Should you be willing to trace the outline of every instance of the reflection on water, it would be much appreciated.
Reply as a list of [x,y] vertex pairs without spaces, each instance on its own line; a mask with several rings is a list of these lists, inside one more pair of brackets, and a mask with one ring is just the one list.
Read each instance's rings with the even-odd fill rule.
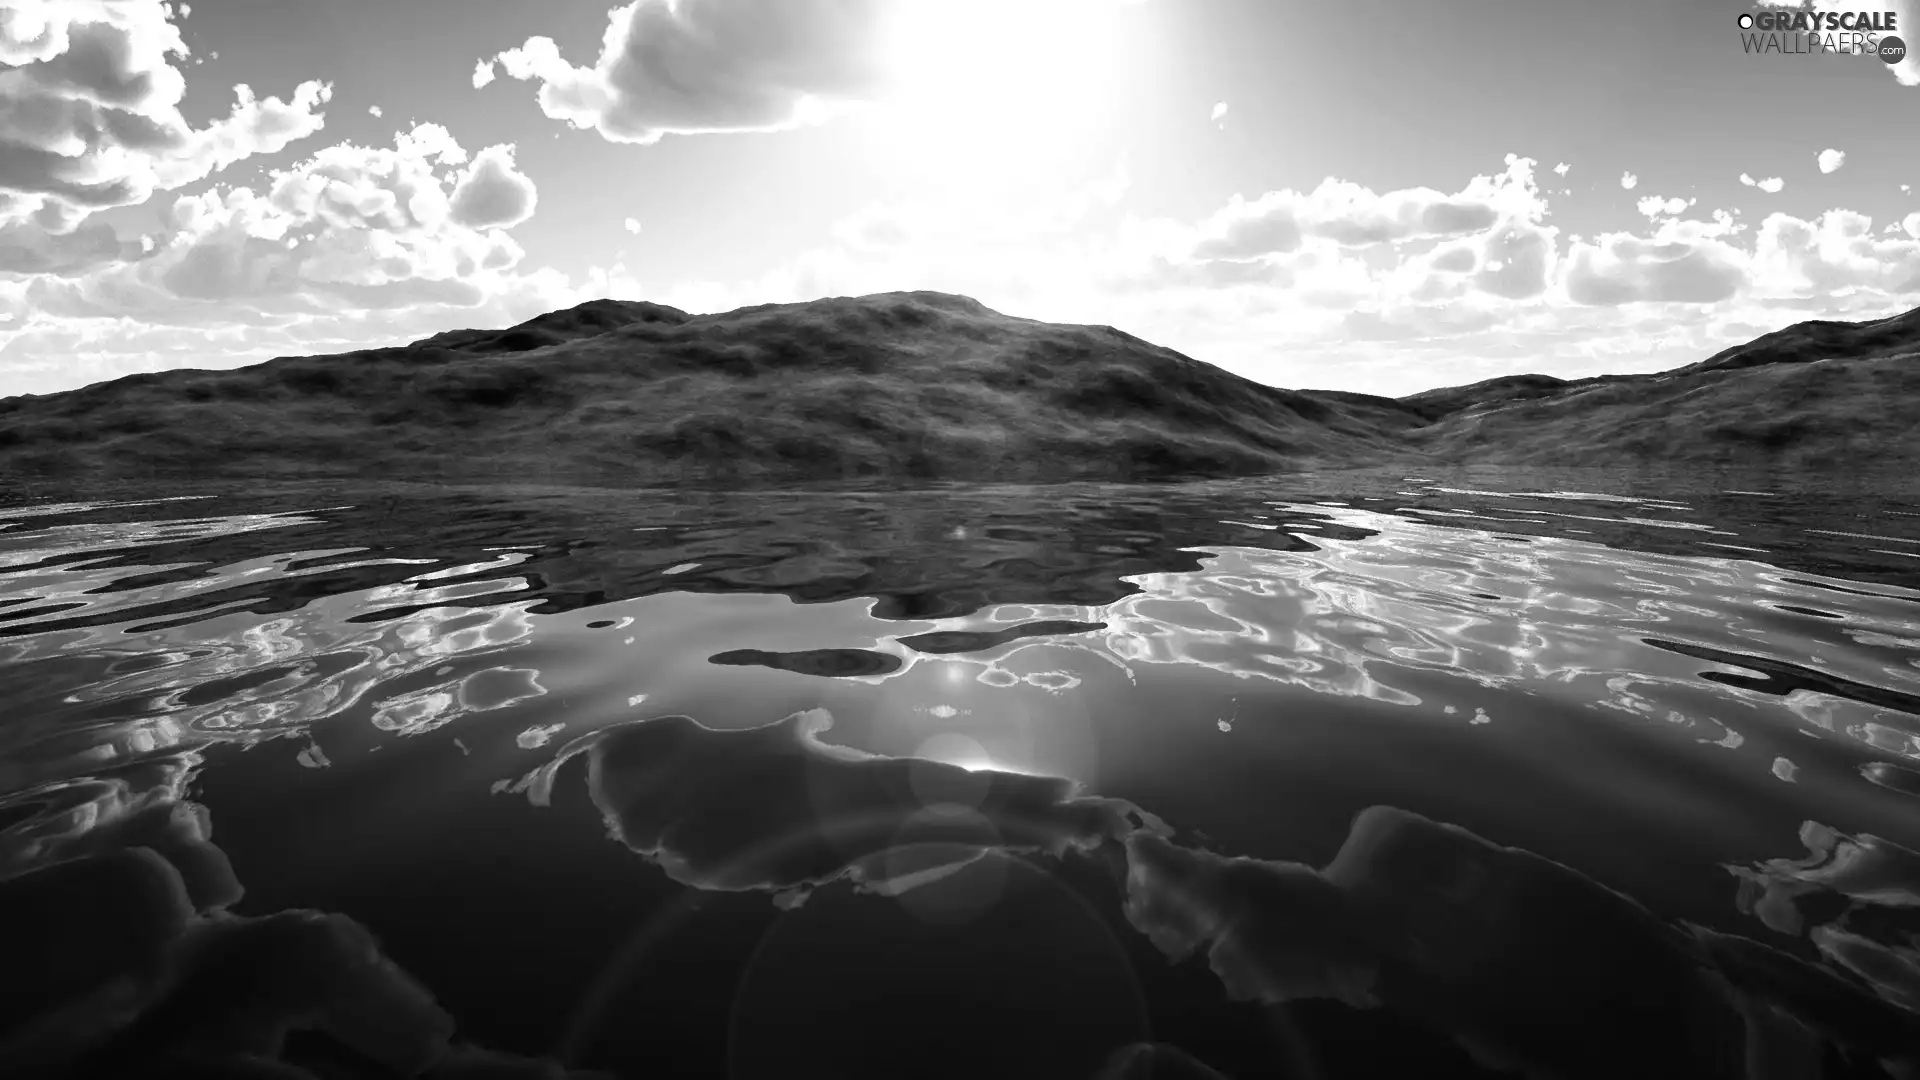
[[16,497],[0,506],[0,1070],[5,1075],[437,1076],[692,1075],[1371,1076],[1913,1076],[1920,1060],[1920,500],[1781,478],[1477,472],[1426,477],[1352,473],[1228,483],[726,493],[322,486]]

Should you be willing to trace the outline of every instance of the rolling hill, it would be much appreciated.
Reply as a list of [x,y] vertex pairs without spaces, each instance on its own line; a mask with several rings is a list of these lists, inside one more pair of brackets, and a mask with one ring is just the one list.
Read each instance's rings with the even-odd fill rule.
[[1665,461],[1821,466],[1920,461],[1907,412],[1920,400],[1920,311],[1870,323],[1803,322],[1671,373],[1568,381],[1542,375],[1513,376],[1399,398],[1267,387],[1107,327],[1059,325],[1005,316],[964,297],[918,291],[755,307],[702,316],[647,302],[597,300],[500,330],[456,330],[401,346],[325,356],[283,358],[229,371],[182,370],[137,375],[58,394],[0,399],[0,475],[50,479],[379,475],[467,480],[556,479],[642,484],[777,483],[798,479],[977,480],[1146,479],[1409,462],[1600,464]]

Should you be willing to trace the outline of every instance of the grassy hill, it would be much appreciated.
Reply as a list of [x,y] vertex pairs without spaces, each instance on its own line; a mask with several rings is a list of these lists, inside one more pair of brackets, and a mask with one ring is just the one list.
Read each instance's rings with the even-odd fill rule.
[[54,478],[313,476],[591,480],[642,484],[783,482],[798,479],[1020,480],[1169,478],[1411,461],[1604,465],[1649,460],[1833,465],[1915,459],[1917,441],[1905,415],[1920,398],[1920,311],[1872,323],[1803,323],[1665,375],[1574,380],[1526,374],[1398,398],[1269,388],[1107,327],[1056,325],[1002,315],[962,296],[893,293],[696,315],[650,303],[598,300],[504,329],[451,331],[404,346],[272,361],[232,371],[183,370],[137,375],[58,394],[0,399],[0,474]]
[[1911,415],[1920,402],[1920,309],[1889,318],[1864,322],[1810,321],[1798,323],[1687,366],[1654,375],[1611,376],[1565,381],[1542,375],[1516,376],[1399,399],[1417,408],[1435,408],[1430,425],[1412,433],[1410,445],[1450,462],[1568,465],[1654,462],[1813,468],[1869,468],[1920,464],[1920,438]]

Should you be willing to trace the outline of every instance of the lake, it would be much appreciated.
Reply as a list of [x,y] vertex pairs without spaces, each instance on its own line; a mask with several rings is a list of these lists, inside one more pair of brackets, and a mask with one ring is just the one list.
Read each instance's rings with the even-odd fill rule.
[[1920,486],[1912,478],[1396,469],[1186,483],[719,492],[313,483],[0,495],[0,997],[0,1072],[10,1076],[1498,1076],[1915,1076],[1920,1064]]

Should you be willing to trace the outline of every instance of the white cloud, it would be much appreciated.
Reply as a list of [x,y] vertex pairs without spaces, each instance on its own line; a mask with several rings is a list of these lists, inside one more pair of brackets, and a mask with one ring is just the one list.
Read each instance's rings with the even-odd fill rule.
[[1920,290],[1920,243],[1913,239],[1874,239],[1870,218],[1854,211],[1829,210],[1811,222],[1776,213],[1763,222],[1755,239],[1753,255],[1757,291],[1763,295],[1788,298],[1823,297],[1859,290],[1890,296],[1908,296]]
[[1307,237],[1319,237],[1353,248],[1389,242],[1442,238],[1488,231],[1504,214],[1535,220],[1544,207],[1532,178],[1533,161],[1509,155],[1505,174],[1477,177],[1452,196],[1424,187],[1379,194],[1352,182],[1329,178],[1307,194],[1286,190],[1268,192],[1253,201],[1237,196],[1199,225],[1189,256],[1204,260],[1246,259],[1296,250]]
[[505,229],[533,212],[534,184],[514,168],[511,145],[489,147],[470,156],[442,126],[426,124],[398,134],[391,149],[339,143],[265,176],[257,187],[218,187],[176,199],[164,210],[164,233],[114,244],[83,227],[68,236],[67,247],[100,246],[80,258],[58,247],[30,249],[42,262],[89,262],[92,269],[62,277],[44,273],[21,282],[12,307],[0,282],[0,308],[21,316],[0,328],[0,380],[10,392],[62,388],[127,372],[175,366],[190,357],[195,366],[225,366],[278,354],[322,352],[404,340],[459,326],[500,326],[585,298],[564,276],[549,270],[520,272],[523,251]]
[[1228,103],[1221,101],[1214,104],[1210,113],[1210,120],[1218,124],[1222,121],[1229,111]]
[[1692,201],[1678,197],[1665,198],[1655,195],[1651,195],[1641,198],[1636,205],[1639,213],[1650,218],[1679,215],[1692,204]]
[[625,230],[631,234],[637,235],[641,233],[642,229],[641,223],[636,219],[632,217],[628,217],[624,219],[623,226]]
[[379,105],[370,105],[368,111],[372,117],[379,118],[383,116],[383,110]]
[[1577,305],[1606,306],[1647,302],[1712,303],[1729,299],[1746,284],[1745,261],[1733,247],[1716,238],[1675,239],[1645,238],[1615,232],[1589,242],[1572,245],[1568,255],[1565,285],[1568,298]]
[[1565,162],[1561,162],[1554,167],[1553,171],[1563,178],[1567,175],[1570,170],[1570,165]]
[[479,89],[485,87],[495,80],[496,76],[493,63],[485,58],[477,61],[471,77],[471,83],[474,89]]
[[1630,172],[1623,172],[1620,181],[1620,186],[1624,189],[1631,190],[1637,186],[1638,180],[1637,176]]
[[0,219],[13,243],[77,253],[85,245],[52,237],[78,228],[94,210],[142,203],[155,192],[178,189],[249,157],[274,153],[320,129],[332,88],[321,81],[302,82],[288,99],[257,97],[247,85],[234,86],[235,101],[228,114],[196,130],[179,113],[186,81],[171,59],[187,57],[188,49],[163,5],[68,0],[58,4],[16,4],[0,14],[0,63],[11,67],[0,75]]
[[880,11],[872,3],[835,0],[636,0],[612,11],[594,67],[578,67],[565,60],[553,39],[538,35],[494,57],[509,78],[539,83],[538,100],[545,114],[581,129],[595,129],[609,141],[646,144],[670,133],[778,130],[820,115],[827,102],[865,99],[879,89],[885,78]]
[[1817,156],[1818,167],[1823,174],[1830,174],[1841,168],[1844,163],[1846,155],[1844,151],[1829,148],[1821,151]]
[[457,223],[475,229],[504,228],[518,224],[533,215],[537,202],[535,183],[515,168],[512,145],[495,145],[481,150],[455,184],[450,203],[451,218]]
[[1784,186],[1784,180],[1779,177],[1772,177],[1756,181],[1750,174],[1742,173],[1739,178],[1743,185],[1753,187],[1770,194],[1779,192]]

